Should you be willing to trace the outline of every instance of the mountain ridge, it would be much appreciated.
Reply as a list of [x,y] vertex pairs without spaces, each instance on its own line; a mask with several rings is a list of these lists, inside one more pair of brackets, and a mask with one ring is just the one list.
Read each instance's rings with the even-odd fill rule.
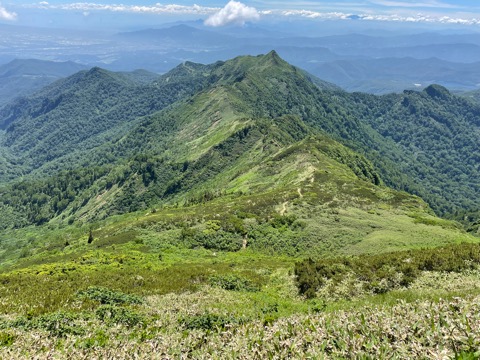
[[[319,88],[307,74],[287,63],[274,50],[266,55],[239,57],[228,61],[205,65],[186,62],[147,85],[136,86],[134,93],[127,85],[126,100],[120,109],[140,103],[157,94],[154,89],[175,90],[177,95],[163,110],[149,106],[141,108],[139,113],[132,113],[132,121],[124,128],[117,128],[117,132],[108,132],[102,137],[90,141],[93,147],[73,151],[51,162],[44,154],[45,163],[37,174],[52,174],[53,169],[73,169],[78,157],[82,166],[103,166],[110,163],[125,167],[138,153],[171,164],[195,162],[224,141],[261,121],[290,117],[310,132],[326,135],[350,147],[372,162],[387,185],[422,196],[438,211],[451,211],[457,207],[475,207],[475,180],[462,184],[462,191],[473,195],[467,199],[460,194],[451,178],[440,174],[443,164],[439,161],[436,168],[432,167],[435,153],[439,149],[430,146],[435,143],[430,129],[440,126],[455,159],[460,171],[473,174],[477,171],[469,162],[474,161],[476,132],[471,130],[478,126],[474,119],[478,110],[471,102],[464,102],[440,86],[432,86],[421,92],[408,92],[380,97],[364,94],[349,94],[337,89]],[[118,84],[131,84],[130,80],[97,68],[87,72],[98,86],[112,76],[118,81],[111,89],[118,93]],[[13,126],[29,119],[19,119],[12,122],[4,136],[3,143],[9,145],[13,141],[24,142],[27,150],[31,143],[11,136],[20,132]],[[441,185],[436,178],[445,179],[441,196],[436,195],[416,177],[424,177],[435,186]],[[449,127],[453,126],[459,134],[465,134],[462,143],[454,142]],[[398,133],[396,118],[409,119],[408,126]],[[416,133],[422,136],[410,148],[404,142]],[[451,119],[453,113],[463,114],[463,118]],[[421,149],[428,157],[413,155]],[[431,108],[419,107],[423,100]],[[89,161],[82,159],[88,151]],[[445,106],[445,96],[451,104]],[[450,160],[450,170],[456,171]],[[52,112],[42,114],[51,118]],[[165,193],[164,189],[152,198]],[[91,96],[99,97],[95,90]],[[107,114],[112,110],[106,105]],[[421,116],[420,120],[414,120],[417,115]],[[458,199],[450,203],[455,195]]]

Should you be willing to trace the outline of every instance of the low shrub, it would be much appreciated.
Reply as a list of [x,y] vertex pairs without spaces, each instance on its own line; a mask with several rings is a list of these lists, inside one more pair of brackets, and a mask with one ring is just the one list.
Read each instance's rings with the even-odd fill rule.
[[114,305],[106,304],[107,305],[102,305],[96,309],[95,314],[98,319],[108,324],[123,324],[129,326],[135,326],[144,323],[144,318],[139,314],[133,310],[128,308]]
[[208,313],[187,317],[180,319],[180,323],[183,328],[187,330],[191,330],[196,329],[212,331],[219,331],[223,330],[230,324],[241,324],[245,322],[245,320],[236,318],[232,316],[227,316]]
[[0,346],[2,347],[7,346],[11,346],[15,342],[16,336],[13,334],[9,332],[2,332],[4,331],[0,332]]
[[9,324],[12,327],[27,330],[37,329],[47,331],[52,335],[58,337],[65,337],[68,335],[81,335],[85,333],[84,328],[79,324],[80,316],[79,314],[60,311],[54,313],[44,314],[37,317],[30,318],[26,317],[21,317],[14,320]]
[[214,275],[209,278],[209,282],[211,286],[219,287],[226,290],[237,291],[247,291],[252,292],[259,291],[259,287],[254,284],[251,280],[238,276],[234,274],[229,274],[225,275]]
[[327,284],[335,286],[342,284],[348,278],[352,278],[367,292],[375,294],[384,293],[397,288],[408,287],[423,271],[460,272],[477,268],[480,264],[480,245],[463,243],[432,249],[411,250],[379,255],[365,255],[354,257],[346,257],[315,260],[309,259],[299,262],[295,266],[296,283],[300,293],[308,298],[314,298],[318,290]]
[[108,335],[102,330],[98,330],[90,336],[84,339],[80,339],[75,343],[75,347],[78,348],[82,349],[101,348],[105,347],[108,345],[109,339]]
[[88,299],[100,302],[102,304],[142,304],[143,300],[139,297],[135,295],[127,294],[119,291],[115,291],[107,288],[101,287],[96,287],[92,286],[85,290],[77,292],[77,297],[83,299]]

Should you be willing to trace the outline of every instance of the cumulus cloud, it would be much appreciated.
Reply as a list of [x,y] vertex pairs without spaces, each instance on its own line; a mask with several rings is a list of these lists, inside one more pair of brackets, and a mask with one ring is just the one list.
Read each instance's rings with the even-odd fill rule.
[[223,26],[231,24],[235,24],[242,25],[249,21],[254,21],[259,20],[260,16],[256,9],[252,7],[249,7],[242,3],[237,1],[231,0],[226,6],[205,20],[205,25],[215,27]]
[[5,20],[12,21],[17,19],[17,14],[13,12],[10,12],[3,7],[0,2],[0,20]]

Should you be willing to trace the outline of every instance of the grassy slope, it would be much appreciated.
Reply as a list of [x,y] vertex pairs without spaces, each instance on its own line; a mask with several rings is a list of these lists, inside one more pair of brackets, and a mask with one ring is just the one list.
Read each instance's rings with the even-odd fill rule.
[[[91,225],[51,226],[5,231],[1,234],[2,251],[1,256],[6,280],[2,288],[5,313],[27,314],[32,311],[37,314],[75,307],[75,291],[95,285],[143,294],[159,294],[196,289],[198,284],[205,283],[211,274],[240,274],[268,287],[269,277],[261,274],[278,271],[284,273],[291,269],[295,258],[314,255],[323,256],[385,252],[413,248],[433,247],[445,244],[477,240],[458,229],[456,223],[436,218],[428,213],[426,205],[419,199],[358,178],[351,168],[326,155],[333,152],[349,151],[333,140],[322,138],[309,138],[280,151],[275,146],[263,160],[266,165],[231,179],[226,172],[220,171],[211,181],[216,184],[224,183],[225,192],[222,196],[190,206],[156,208],[154,213],[140,212],[109,218]],[[224,252],[214,246],[207,250],[198,249],[204,239],[201,235],[221,241],[226,238],[229,245],[246,242],[247,248],[236,252]],[[241,158],[232,167],[244,166],[249,169],[251,152]],[[93,228],[94,242],[87,245],[88,229]],[[266,292],[267,299],[279,296],[275,291],[271,294]],[[23,289],[20,303],[15,289]],[[142,279],[142,286],[136,286],[137,279]],[[299,301],[294,307],[303,306]],[[264,183],[268,174],[269,182]]]
[[[252,348],[256,349],[258,359],[269,355],[301,357],[316,356],[339,357],[362,353],[377,358],[386,356],[436,358],[441,354],[453,356],[456,351],[474,352],[480,340],[475,331],[464,333],[462,329],[475,329],[480,320],[476,306],[478,299],[469,297],[478,293],[480,282],[478,272],[459,274],[426,273],[408,289],[376,296],[363,296],[340,300],[336,298],[306,301],[298,295],[292,274],[294,258],[243,250],[236,253],[197,249],[184,249],[169,244],[177,230],[167,224],[165,219],[179,217],[184,219],[190,214],[204,211],[201,205],[188,209],[165,209],[146,216],[139,214],[114,218],[97,225],[94,243],[87,245],[87,229],[69,228],[54,230],[24,229],[23,233],[9,234],[27,238],[37,249],[37,254],[23,258],[13,267],[0,274],[1,313],[0,354],[8,358],[53,355],[58,358],[92,356],[131,358],[136,353],[141,359],[161,355],[166,358],[183,356],[197,358],[204,356],[221,358],[252,357]],[[116,304],[110,305],[83,298],[77,292],[92,286],[100,286],[130,294],[140,295],[144,300],[142,305]],[[225,279],[232,282],[232,277],[255,285],[259,291],[221,289],[211,279]],[[414,226],[414,220],[405,221],[405,228]],[[439,300],[461,295],[466,299]],[[352,331],[356,333],[354,342],[350,342]],[[297,344],[292,348],[284,341]],[[70,245],[64,246],[66,239]]]

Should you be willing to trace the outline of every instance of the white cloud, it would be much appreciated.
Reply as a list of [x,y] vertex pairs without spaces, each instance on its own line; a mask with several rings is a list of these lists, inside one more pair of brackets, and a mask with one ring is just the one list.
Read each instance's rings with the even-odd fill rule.
[[226,6],[205,20],[205,25],[210,26],[217,27],[232,24],[244,25],[246,22],[259,20],[260,16],[256,9],[252,7],[249,7],[242,3],[232,0],[230,0]]
[[17,19],[17,14],[13,12],[10,12],[3,7],[0,2],[0,20],[4,20],[13,21]]
[[397,1],[385,0],[376,0],[371,2],[380,6],[390,7],[419,8],[441,8],[450,9],[459,8],[459,6],[444,3],[434,0],[420,2],[414,1],[416,2]]
[[417,23],[457,24],[466,25],[480,25],[480,16],[479,18],[464,16],[466,17],[452,15],[448,16],[439,16],[437,15],[417,13],[405,15],[392,13],[386,14],[376,13],[360,13],[356,14],[340,12],[323,12],[307,10],[269,10],[267,11],[262,11],[261,14],[265,15],[287,17],[299,17],[322,20],[339,20],[352,21],[352,17],[357,21],[377,21],[394,22]]
[[130,5],[116,4],[110,5],[104,4],[77,2],[79,3],[57,4],[50,4],[45,1],[43,1],[38,4],[24,5],[24,7],[47,9],[52,9],[70,11],[80,11],[84,12],[97,11],[107,11],[116,12],[135,13],[158,14],[184,14],[205,15],[209,15],[220,9],[217,8],[205,7],[197,5],[187,6],[174,4],[164,5],[158,3],[154,5]]
[[351,15],[345,13],[337,12],[321,12],[306,10],[284,10],[280,11],[281,16],[289,17],[293,16],[310,18],[313,19],[346,19]]

